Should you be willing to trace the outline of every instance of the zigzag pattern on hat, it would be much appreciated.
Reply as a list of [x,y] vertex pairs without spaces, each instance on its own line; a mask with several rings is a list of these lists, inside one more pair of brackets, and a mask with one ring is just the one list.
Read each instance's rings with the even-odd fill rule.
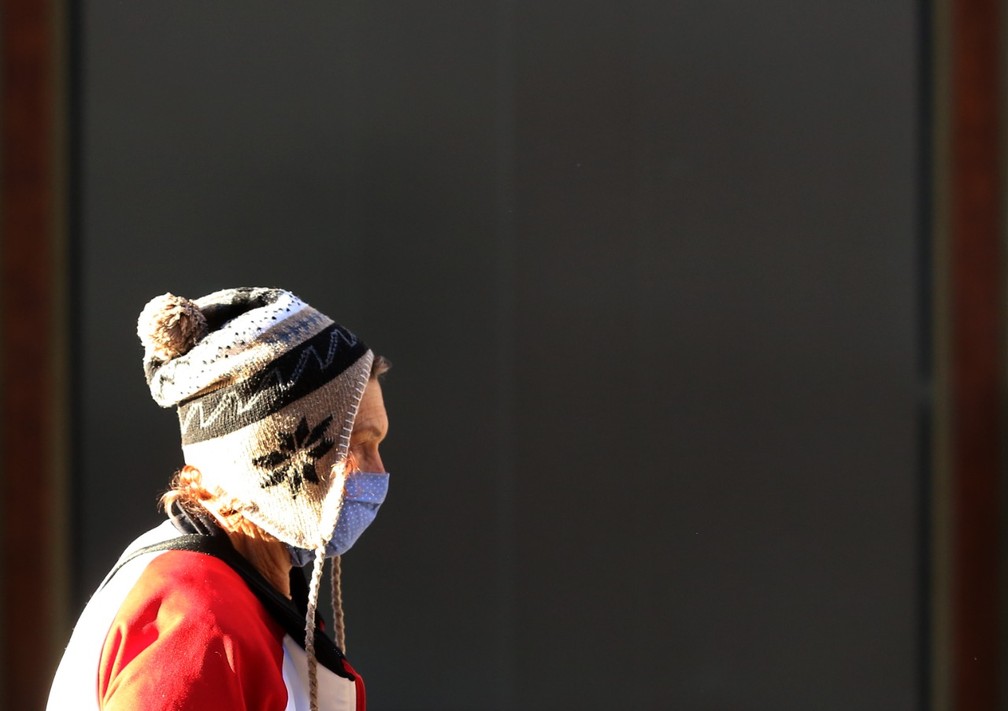
[[[251,421],[266,417],[336,377],[367,351],[367,347],[350,332],[337,325],[333,324],[295,349],[275,360],[269,369],[257,376],[193,399],[179,406],[178,413],[183,445],[214,438],[248,425]],[[317,373],[316,377],[303,378],[307,372]]]

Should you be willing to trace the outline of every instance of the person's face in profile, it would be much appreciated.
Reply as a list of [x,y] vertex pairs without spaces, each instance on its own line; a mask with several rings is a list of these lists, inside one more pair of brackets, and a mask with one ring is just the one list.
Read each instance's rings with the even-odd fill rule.
[[357,471],[377,473],[386,471],[379,453],[380,445],[387,435],[389,424],[384,404],[381,386],[376,378],[372,378],[365,388],[351,434],[349,448],[350,471]]

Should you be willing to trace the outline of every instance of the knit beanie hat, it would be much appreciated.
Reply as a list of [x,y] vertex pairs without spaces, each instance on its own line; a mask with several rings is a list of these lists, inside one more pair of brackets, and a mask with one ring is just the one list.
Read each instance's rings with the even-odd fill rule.
[[144,369],[153,399],[163,407],[177,406],[185,462],[202,472],[204,486],[237,501],[245,517],[285,543],[312,551],[333,532],[343,486],[332,486],[334,472],[342,473],[355,416],[370,375],[373,354],[357,337],[285,290],[266,288],[238,288],[219,291],[192,301],[168,293],[149,301],[138,319],[138,334],[145,348]]

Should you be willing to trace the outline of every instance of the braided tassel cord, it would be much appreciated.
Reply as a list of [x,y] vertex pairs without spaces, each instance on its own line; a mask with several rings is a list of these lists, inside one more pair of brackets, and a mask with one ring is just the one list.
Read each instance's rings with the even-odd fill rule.
[[324,563],[324,544],[316,550],[309,590],[305,632],[305,648],[307,656],[310,698],[310,711],[318,711],[318,679],[317,660],[315,654],[315,622],[320,584]]
[[347,653],[345,623],[341,585],[341,556],[335,556],[331,562],[331,600],[332,606],[335,642],[345,656]]
[[[315,654],[315,621],[322,575],[324,569],[327,540],[335,528],[343,503],[345,475],[345,459],[333,468],[333,475],[335,480],[332,484],[338,494],[326,500],[322,514],[320,529],[325,532],[316,547],[309,590],[305,629],[305,647],[308,665],[310,700],[310,711],[318,711],[318,663]],[[340,616],[333,619],[337,634],[342,638],[343,620],[340,600]],[[341,591],[337,588],[333,592],[334,601],[341,595]],[[339,570],[338,557],[334,561],[334,570]]]

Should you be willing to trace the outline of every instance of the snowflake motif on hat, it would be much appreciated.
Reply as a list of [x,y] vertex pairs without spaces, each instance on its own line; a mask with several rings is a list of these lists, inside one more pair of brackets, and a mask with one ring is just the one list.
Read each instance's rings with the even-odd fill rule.
[[302,417],[294,431],[281,434],[278,449],[263,456],[254,458],[253,462],[258,468],[270,470],[262,478],[262,486],[273,487],[284,483],[289,487],[292,498],[298,494],[305,482],[319,484],[319,479],[316,470],[316,462],[333,448],[335,442],[323,437],[334,418],[330,415],[310,430],[306,418]]

